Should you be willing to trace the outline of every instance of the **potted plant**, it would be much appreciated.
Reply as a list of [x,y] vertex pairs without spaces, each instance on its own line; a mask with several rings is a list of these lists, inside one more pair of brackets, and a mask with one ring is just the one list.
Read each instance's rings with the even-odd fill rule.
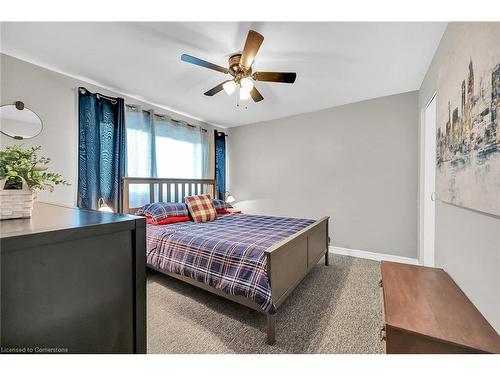
[[61,178],[61,174],[47,172],[47,165],[50,161],[50,158],[44,157],[38,157],[36,153],[42,148],[40,146],[36,147],[26,148],[22,145],[11,145],[0,151],[0,219],[23,218],[31,217],[36,192],[46,190],[53,191],[55,185],[69,185],[68,182]]

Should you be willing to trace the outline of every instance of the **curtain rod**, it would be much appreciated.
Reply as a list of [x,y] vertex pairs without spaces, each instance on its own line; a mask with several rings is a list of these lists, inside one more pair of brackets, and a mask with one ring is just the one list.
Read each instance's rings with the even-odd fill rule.
[[[155,113],[152,109],[150,110],[143,110],[141,111],[149,112],[153,112],[153,116],[155,116],[161,118],[166,118],[170,119],[173,123],[184,125],[188,127],[193,128],[199,127],[203,132],[208,132],[208,130],[200,125],[194,125],[182,120],[179,120],[175,119],[168,115],[159,114]],[[139,110],[140,106],[135,105],[131,104],[126,104],[126,107],[132,108],[135,110]]]
[[[99,100],[99,98],[103,98],[109,100],[112,104],[116,104],[118,99],[114,98],[98,93],[96,93],[96,96]],[[87,92],[91,93],[90,92],[90,91],[83,87],[79,87],[78,89],[81,94],[85,94]]]

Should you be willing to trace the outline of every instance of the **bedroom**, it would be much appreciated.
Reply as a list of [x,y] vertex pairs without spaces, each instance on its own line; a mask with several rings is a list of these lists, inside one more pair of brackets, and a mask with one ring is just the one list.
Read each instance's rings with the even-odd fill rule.
[[287,354],[500,353],[500,183],[498,113],[500,106],[500,22],[337,22],[303,22],[291,16],[283,22],[234,22],[238,17],[228,15],[228,22],[186,21],[182,15],[167,22],[148,22],[150,18],[126,18],[142,22],[5,22],[1,23],[1,95],[2,251],[2,353]]

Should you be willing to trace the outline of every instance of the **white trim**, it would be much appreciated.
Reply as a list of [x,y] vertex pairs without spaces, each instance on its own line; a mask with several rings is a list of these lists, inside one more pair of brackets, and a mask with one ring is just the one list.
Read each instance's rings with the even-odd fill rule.
[[420,119],[418,131],[419,140],[418,171],[418,256],[419,262],[423,264],[424,248],[424,224],[424,177],[424,164],[425,141],[424,136],[425,116],[426,106],[420,110]]
[[374,260],[379,261],[388,261],[407,264],[420,265],[420,264],[417,258],[412,258],[399,256],[388,254],[378,253],[361,250],[332,246],[329,246],[329,252],[333,254],[344,255],[366,259]]
[[435,203],[431,198],[432,193],[436,191],[435,178],[436,169],[435,165],[436,139],[436,131],[437,127],[436,120],[436,91],[422,111],[421,137],[420,138],[422,155],[419,160],[421,164],[420,168],[421,172],[419,184],[421,186],[419,199],[420,203],[419,220],[419,234],[420,238],[419,245],[419,260],[423,265],[433,267],[435,262]]
[[[428,179],[429,170],[426,165],[425,151],[426,149],[426,122],[425,120],[427,109],[431,103],[436,97],[437,93],[435,90],[419,113],[420,117],[418,133],[419,133],[419,146],[418,169],[418,258],[420,263],[424,265],[425,245],[426,241],[424,241],[429,234],[426,232],[424,224],[425,222],[425,213],[429,211],[429,198],[426,193],[425,184],[427,177]],[[434,258],[432,254],[430,258]],[[435,205],[434,202],[430,203]]]

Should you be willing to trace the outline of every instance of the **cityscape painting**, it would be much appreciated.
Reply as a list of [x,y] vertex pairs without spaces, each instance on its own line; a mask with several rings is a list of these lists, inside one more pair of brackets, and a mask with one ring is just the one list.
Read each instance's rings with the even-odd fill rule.
[[500,36],[500,24],[467,24],[462,31],[456,49],[450,52],[443,66],[447,69],[440,72],[437,92],[436,177],[436,190],[438,198],[443,201],[500,216],[500,47],[498,43]]

